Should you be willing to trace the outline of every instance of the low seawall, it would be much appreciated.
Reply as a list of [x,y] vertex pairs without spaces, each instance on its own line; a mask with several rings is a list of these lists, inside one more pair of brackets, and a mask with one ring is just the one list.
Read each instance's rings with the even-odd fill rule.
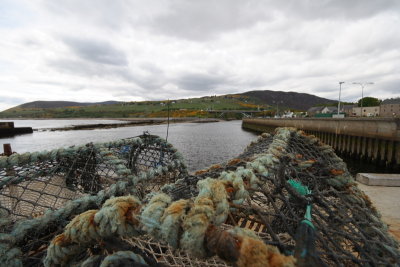
[[30,127],[18,127],[16,128],[0,128],[0,137],[7,137],[16,135],[23,134],[33,133],[33,129]]
[[34,130],[30,127],[19,127],[15,128],[14,126],[14,122],[0,122],[0,138],[4,137],[8,137],[16,135],[23,134],[32,133],[33,131]]
[[389,169],[392,171],[400,171],[400,119],[396,118],[347,118],[343,119],[321,118],[303,118],[299,119],[295,119],[244,119],[242,123],[242,128],[259,132],[269,132],[273,130],[277,127],[294,127],[303,130],[308,134],[312,134],[320,138],[323,142],[332,146],[338,154],[355,159],[359,159],[366,163],[372,163]]

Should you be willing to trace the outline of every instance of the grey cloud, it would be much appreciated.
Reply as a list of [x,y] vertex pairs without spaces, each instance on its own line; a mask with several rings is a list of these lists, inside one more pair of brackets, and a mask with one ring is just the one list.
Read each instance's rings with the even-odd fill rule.
[[181,38],[197,40],[205,40],[216,37],[220,33],[251,26],[261,20],[269,19],[270,15],[266,10],[266,6],[262,4],[262,1],[256,0],[250,0],[245,2],[234,0],[221,0],[217,2],[212,0],[193,1],[177,0],[171,0],[169,8],[169,14],[161,15],[154,20],[151,25],[153,29],[162,34],[176,36]]
[[[6,104],[11,107],[14,106],[19,105],[25,102],[26,102],[26,98],[18,97],[12,97],[4,95],[0,95],[0,104]],[[2,111],[4,110],[0,110],[0,112]]]
[[171,0],[169,7],[169,13],[157,16],[149,25],[159,33],[172,36],[198,41],[202,41],[217,37],[220,34],[235,30],[251,27],[258,23],[273,22],[276,18],[276,14],[279,13],[289,18],[295,18],[303,20],[321,20],[337,19],[354,20],[375,15],[381,12],[395,11],[400,9],[400,1],[396,0],[383,0],[379,1],[371,0],[356,0],[352,1],[344,0],[330,0],[326,1],[316,0],[305,1],[291,0],[285,1],[263,0],[250,0],[246,1],[232,0],[221,0],[217,2],[212,0],[195,1],[175,0]]
[[316,0],[305,1],[291,0],[286,1],[269,1],[272,7],[284,12],[290,13],[292,16],[304,19],[317,19],[340,18],[351,20],[372,16],[381,12],[399,10],[400,6],[400,2],[396,0],[382,0],[378,1],[372,0],[354,0],[350,1],[346,0],[330,0],[326,1]]
[[127,68],[123,68],[110,65],[105,65],[88,62],[84,62],[80,60],[62,59],[58,59],[56,60],[51,60],[47,62],[48,66],[57,70],[61,72],[85,77],[89,76],[90,77],[117,78],[126,81],[132,81],[133,77]]
[[150,62],[144,62],[140,64],[139,63],[139,67],[143,70],[149,73],[149,74],[156,75],[162,75],[164,74],[164,70],[163,70],[155,64]]
[[208,40],[226,32],[251,27],[258,23],[273,22],[276,18],[277,14],[281,14],[285,17],[292,19],[309,20],[322,20],[339,19],[354,20],[373,16],[379,13],[388,11],[397,12],[400,8],[400,1],[396,0],[325,0],[310,0],[306,1],[292,0],[279,1],[275,0],[221,0],[217,1],[211,0],[193,1],[181,0],[157,1],[159,0],[136,1],[114,0],[111,6],[108,0],[88,0],[84,1],[76,0],[65,1],[61,4],[50,0],[43,0],[47,9],[51,12],[72,18],[77,21],[108,27],[115,31],[128,27],[141,28],[149,28],[160,34],[198,41]]
[[35,80],[33,81],[28,81],[29,83],[36,84],[52,85],[57,86],[64,86],[65,84],[66,83],[52,81],[40,80]]
[[64,37],[63,42],[78,56],[83,59],[98,63],[121,66],[125,66],[128,64],[127,57],[123,51],[117,49],[107,42],[98,40],[81,39],[68,37]]
[[47,61],[48,66],[61,72],[74,75],[78,75],[82,77],[97,77],[107,79],[112,79],[126,82],[134,84],[142,88],[154,90],[161,87],[166,83],[166,79],[163,73],[163,71],[153,64],[147,63],[141,65],[144,74],[137,71],[135,72],[124,66],[119,66],[99,64],[88,62],[84,62],[80,60],[62,59]]
[[129,6],[129,2],[124,0],[113,0],[112,4],[107,0],[89,0],[85,1],[77,0],[73,0],[65,1],[61,4],[51,0],[43,0],[45,8],[49,10],[50,12],[64,17],[67,16],[79,20],[85,19],[85,23],[90,23],[96,24],[114,29],[119,29],[126,19],[126,14],[132,11]]
[[51,0],[42,0],[46,11],[57,16],[68,17],[68,19],[79,23],[91,24],[96,27],[106,28],[115,32],[117,32],[132,26],[137,27],[141,27],[149,23],[156,17],[166,12],[165,6],[168,6],[168,1],[161,0],[148,0],[144,1],[138,0],[113,0],[111,4],[109,0],[71,0],[65,1],[61,4]]
[[62,4],[49,0],[44,0],[46,8],[51,12],[70,17],[80,21],[84,17],[86,22],[111,28],[116,31],[128,26],[151,28],[157,32],[166,35],[174,36],[186,39],[203,40],[213,37],[227,30],[233,30],[253,25],[259,20],[269,17],[268,6],[264,4],[262,0],[249,0],[245,1],[233,0],[220,0],[217,2],[212,0],[192,1],[181,0],[159,1],[158,0],[136,1],[114,0],[111,6],[108,0],[88,0],[84,1],[76,0],[69,0]]
[[[129,0],[113,0],[112,4],[107,0],[68,0],[61,4],[52,0],[39,0],[23,4],[34,6],[37,16],[33,16],[28,27],[3,33],[10,42],[2,42],[0,46],[5,61],[0,63],[0,73],[8,88],[22,89],[35,78],[36,87],[59,87],[66,91],[86,89],[94,94],[99,90],[106,95],[114,94],[122,98],[133,96],[147,99],[178,98],[266,89],[303,91],[335,99],[338,97],[338,81],[343,79],[347,82],[343,89],[343,98],[357,100],[361,95],[360,88],[347,84],[353,81],[373,81],[377,84],[365,91],[382,96],[399,95],[398,64],[400,37],[397,25],[400,17],[400,0],[394,0],[284,0],[205,0],[197,1],[175,0]],[[31,97],[39,96],[42,92],[36,91]],[[28,97],[25,91],[20,96]],[[90,38],[83,32],[90,32]],[[118,43],[108,37],[113,36]]]
[[112,95],[116,97],[127,96],[136,97],[140,97],[146,100],[150,100],[156,98],[156,99],[160,99],[160,95],[162,95],[163,91],[164,90],[160,90],[156,89],[150,91],[147,89],[142,87],[134,86],[120,86],[118,87],[112,87],[113,91]]
[[30,47],[37,48],[41,47],[42,45],[43,44],[39,41],[32,38],[26,38],[22,41],[22,45],[23,44]]
[[[134,83],[138,86],[126,87],[118,87],[118,92],[114,92],[120,96],[127,95],[142,96],[146,99],[151,100],[158,100],[170,98],[181,98],[178,96],[197,96],[209,93],[227,93],[231,92],[232,88],[230,85],[226,90],[227,84],[235,84],[226,77],[209,74],[197,73],[186,73],[174,78],[168,78],[162,75],[161,76],[157,75],[144,76],[136,75],[134,78]],[[171,85],[167,90],[164,86],[168,84]]]
[[27,82],[31,84],[47,85],[65,88],[68,88],[73,91],[80,91],[86,88],[85,86],[79,84],[75,84],[70,82],[59,82],[43,80],[28,80]]
[[321,86],[315,87],[314,86],[313,91],[320,93],[326,93],[333,92],[338,93],[339,89],[339,85],[338,84],[335,88],[334,85],[330,85],[328,86]]
[[25,98],[17,97],[12,97],[4,95],[0,95],[1,102],[9,103],[13,104],[17,103],[21,103],[21,102],[25,101]]
[[394,80],[379,82],[377,82],[374,86],[375,91],[383,91],[383,92],[392,94],[394,96],[400,96],[400,79],[394,79]]
[[209,74],[195,73],[186,73],[177,78],[176,83],[178,87],[184,90],[193,91],[208,91],[217,89],[218,86],[227,84],[229,82],[227,78],[220,76],[213,75]]

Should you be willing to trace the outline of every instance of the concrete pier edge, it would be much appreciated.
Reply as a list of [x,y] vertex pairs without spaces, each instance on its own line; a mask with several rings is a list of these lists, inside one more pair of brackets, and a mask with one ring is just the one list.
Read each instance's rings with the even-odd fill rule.
[[373,186],[379,186],[396,187],[400,187],[400,174],[389,174],[369,173],[358,173],[356,176],[356,181],[357,181],[363,184]]
[[350,156],[351,158],[358,159],[366,163],[382,167],[393,173],[400,173],[400,118],[283,118],[279,119],[269,118],[254,118],[252,119],[243,119],[242,124],[242,128],[249,130],[260,132],[270,132],[279,127],[294,127],[305,132],[316,136],[324,143],[332,146],[338,154]]

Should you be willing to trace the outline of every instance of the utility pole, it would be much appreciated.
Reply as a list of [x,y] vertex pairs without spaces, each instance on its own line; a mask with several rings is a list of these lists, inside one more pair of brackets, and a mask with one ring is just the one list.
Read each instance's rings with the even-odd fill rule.
[[[276,101],[277,107],[276,117],[279,116],[279,103],[283,103],[283,101]],[[272,102],[275,103],[275,101]]]
[[340,85],[339,94],[338,109],[337,113],[339,116],[340,111],[340,107],[341,93],[341,87],[343,83],[346,83],[343,81],[339,81],[339,87]]
[[366,85],[372,85],[375,83],[371,82],[362,83],[358,82],[353,82],[353,84],[357,84],[361,86],[362,91],[361,100],[361,117],[364,115],[362,115],[363,113],[363,90]]

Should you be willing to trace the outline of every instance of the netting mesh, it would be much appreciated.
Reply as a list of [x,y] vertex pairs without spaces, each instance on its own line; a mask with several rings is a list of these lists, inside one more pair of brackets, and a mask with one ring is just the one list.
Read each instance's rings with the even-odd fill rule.
[[[113,144],[89,144],[75,148],[63,149],[36,154],[24,154],[18,159],[9,159],[8,167],[0,169],[0,181],[2,181],[2,187],[0,191],[0,205],[1,213],[7,216],[14,221],[23,218],[30,218],[41,215],[45,211],[49,209],[57,209],[63,206],[67,201],[87,195],[95,194],[101,190],[106,189],[112,184],[120,180],[127,180],[127,175],[137,175],[150,169],[169,165],[172,161],[174,152],[155,136],[145,135],[137,139],[126,139],[121,142]],[[152,191],[165,183],[173,182],[180,171],[171,169],[162,175],[137,185],[141,195]],[[10,166],[15,163],[19,165]]]
[[201,267],[207,266],[214,267],[224,267],[231,266],[226,263],[217,257],[214,257],[203,260],[196,259],[192,257],[183,251],[174,249],[164,243],[160,243],[159,240],[155,240],[149,236],[142,236],[124,240],[131,246],[130,250],[136,248],[139,254],[143,255],[144,254],[149,256],[147,257],[152,257],[157,263],[164,264],[167,266],[176,267],[186,266]]
[[[230,229],[236,226],[252,230],[267,244],[277,247],[282,254],[295,255],[299,266],[382,266],[399,264],[398,243],[388,234],[386,225],[380,220],[380,216],[366,195],[358,189],[342,160],[336,156],[332,148],[322,143],[316,138],[293,129],[287,129],[287,137],[264,135],[250,145],[245,152],[230,161],[192,174],[188,174],[179,154],[171,146],[155,136],[145,135],[138,138],[100,145],[91,144],[66,151],[49,152],[46,156],[37,156],[32,162],[19,158],[17,165],[9,157],[0,172],[0,205],[2,216],[12,220],[4,220],[2,242],[7,244],[3,250],[0,259],[4,263],[16,258],[21,260],[24,265],[42,265],[50,240],[60,233],[76,214],[92,209],[97,209],[110,197],[134,194],[146,204],[154,193],[161,190],[170,196],[172,200],[192,199],[199,194],[198,182],[207,178],[222,179],[232,172],[245,169],[254,172],[256,178],[243,179],[247,194],[243,201],[237,201],[233,194],[228,200],[231,207],[222,228]],[[128,250],[142,256],[147,264],[155,266],[232,266],[217,257],[202,259],[195,258],[187,251],[174,249],[161,240],[144,233],[138,236],[108,239],[89,247],[74,258],[74,264],[80,264],[98,254],[98,263],[108,255],[120,250]],[[302,223],[309,207],[313,227],[304,232]],[[306,247],[308,251],[308,257],[300,256]],[[10,253],[15,248],[21,252]],[[308,188],[304,193],[300,188]]]
[[[271,168],[268,175],[257,174],[263,182],[259,188],[251,191],[249,198],[243,205],[234,205],[237,210],[228,217],[227,223],[269,234],[263,238],[265,242],[279,247],[281,251],[291,252],[295,251],[297,229],[306,211],[307,202],[312,204],[312,220],[316,229],[315,252],[312,265],[325,266],[340,265],[349,266],[358,265],[362,266],[367,265],[375,266],[399,263],[398,243],[387,232],[387,226],[379,219],[380,215],[373,206],[367,195],[359,190],[342,160],[336,156],[332,148],[322,143],[314,136],[308,136],[302,132],[293,131],[288,143],[281,155],[280,162]],[[192,197],[198,193],[196,186],[198,180],[207,177],[217,178],[225,171],[245,167],[247,162],[265,152],[274,137],[267,137],[262,142],[254,143],[236,159],[222,166],[214,166],[207,170],[198,172],[196,176],[187,177],[170,191],[175,199]],[[309,187],[312,193],[306,196],[299,195],[289,184],[288,180],[296,180]]]

